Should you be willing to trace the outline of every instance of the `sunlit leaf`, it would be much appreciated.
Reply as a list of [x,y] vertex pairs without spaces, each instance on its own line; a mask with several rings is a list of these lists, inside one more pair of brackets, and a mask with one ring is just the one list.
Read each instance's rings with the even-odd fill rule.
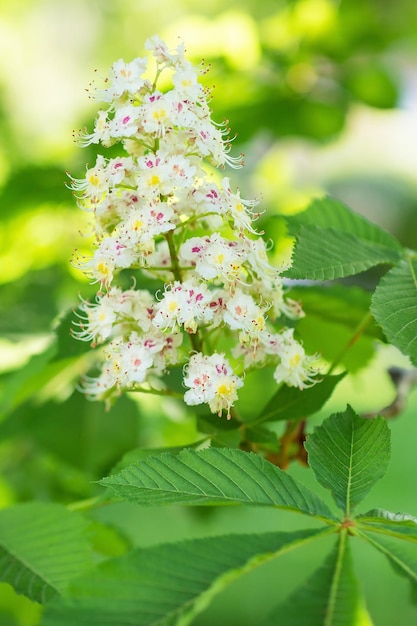
[[211,448],[199,451],[185,450],[178,455],[165,454],[155,457],[151,457],[130,466],[117,474],[101,480],[102,485],[112,488],[118,497],[144,505],[169,504],[173,503],[190,504],[238,504],[267,505],[300,512],[320,518],[334,519],[334,516],[322,500],[286,473],[256,454],[234,449]]
[[270,616],[261,626],[273,626],[280,624],[287,626],[371,626],[372,622],[366,610],[364,601],[359,589],[358,583],[354,573],[347,533],[340,533],[338,542],[321,567],[316,570],[304,584],[293,592],[284,602],[274,609]]
[[20,504],[0,511],[0,579],[12,585],[16,591],[38,602],[46,602],[58,593],[63,593],[67,587],[69,582],[87,570],[90,564],[90,548],[86,538],[86,524],[82,517],[57,504],[39,503]]
[[323,198],[314,198],[306,210],[286,218],[288,223],[290,234],[297,235],[303,227],[315,227],[326,230],[331,229],[340,233],[349,234],[361,241],[371,243],[382,248],[389,248],[401,253],[402,247],[398,240],[389,233],[352,210],[339,200],[325,195]]
[[405,354],[409,356],[413,363],[417,366],[417,258],[410,258],[403,261],[389,271],[381,280],[374,294],[372,301],[372,312],[377,322],[382,328],[388,340],[401,350]]
[[0,420],[6,416],[17,407],[26,401],[48,378],[45,373],[52,359],[56,353],[56,345],[50,344],[43,352],[33,355],[24,366],[11,373],[4,379],[3,386],[2,397],[0,403]]
[[398,241],[388,233],[347,208],[340,202],[328,197],[314,200],[307,210],[288,218],[289,232],[296,237],[296,242],[292,265],[285,275],[291,278],[318,280],[331,280],[357,274],[379,264],[394,263],[401,258],[402,248]]
[[167,544],[133,551],[127,555],[103,564],[72,585],[70,594],[51,603],[46,610],[41,626],[101,626],[105,624],[109,626],[185,626],[206,607],[212,598],[236,578],[269,560],[314,540],[329,532],[315,529],[286,533],[268,533],[257,535],[230,535],[186,541],[176,544]]
[[364,497],[378,480],[384,475],[389,461],[390,451],[390,433],[387,423],[381,418],[371,420],[360,417],[348,406],[345,412],[332,415],[314,430],[313,434],[308,437],[305,446],[308,453],[308,462],[315,474],[318,481],[325,487],[330,490],[337,505],[349,516],[354,508]]
[[292,266],[285,272],[285,276],[295,279],[306,279],[323,281],[337,279],[357,274],[377,265],[389,263],[393,265],[399,258],[399,253],[393,248],[376,245],[351,234],[328,228],[321,228],[313,226],[307,228],[302,226],[298,234],[293,257]]
[[[267,421],[297,420],[305,418],[320,410],[328,399],[329,399],[338,383],[343,379],[344,373],[334,376],[323,376],[320,382],[309,388],[302,390],[294,387],[282,386],[264,408],[259,415],[253,421],[256,424]],[[246,423],[252,424],[252,420]]]

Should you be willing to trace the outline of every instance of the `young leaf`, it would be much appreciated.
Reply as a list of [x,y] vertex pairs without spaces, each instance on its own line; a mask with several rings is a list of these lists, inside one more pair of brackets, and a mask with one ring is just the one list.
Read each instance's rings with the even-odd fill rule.
[[314,226],[307,227],[302,226],[298,234],[291,267],[283,275],[295,279],[306,279],[322,281],[346,277],[357,274],[377,265],[384,264],[393,264],[401,258],[399,253],[396,249],[365,241],[354,235],[329,228],[321,228]]
[[274,626],[279,623],[288,626],[373,626],[366,609],[364,601],[360,593],[357,580],[354,573],[351,555],[346,531],[340,533],[338,542],[326,560],[301,587],[297,589],[281,604],[276,608],[262,626]]
[[90,564],[90,548],[86,538],[86,525],[82,517],[60,505],[40,503],[21,504],[0,511],[0,580],[8,583],[14,587],[17,592],[26,595],[32,600],[43,603],[47,601],[57,594],[65,591],[69,581],[86,571]]
[[395,263],[403,253],[400,243],[388,233],[351,210],[342,203],[329,197],[319,198],[315,199],[307,210],[287,218],[289,233],[296,236],[297,241],[294,253],[292,266],[286,273],[287,277],[320,280],[336,279],[358,273],[382,263]]
[[337,519],[321,499],[286,473],[256,454],[243,452],[237,449],[211,448],[199,451],[185,450],[178,455],[163,454],[155,457],[149,457],[123,470],[118,474],[102,479],[100,484],[112,488],[118,497],[144,505],[169,504],[238,504],[267,505],[295,511],[330,521]]
[[50,604],[46,609],[42,626],[103,626],[171,626],[178,625],[185,626],[206,607],[212,598],[236,578],[269,560],[321,537],[333,531],[313,529],[286,533],[282,532],[253,535],[231,535],[191,540],[173,544],[159,545],[144,549],[137,549],[122,557],[106,562],[73,584],[67,598],[60,598]]
[[390,447],[390,431],[385,421],[381,418],[369,420],[360,417],[348,406],[344,413],[334,414],[314,430],[313,434],[308,437],[305,446],[308,453],[308,461],[320,483],[330,490],[338,506],[349,516],[354,508],[363,498],[377,481],[384,475],[389,461]]
[[340,201],[328,196],[320,198],[315,198],[306,210],[291,216],[287,216],[286,220],[289,226],[290,234],[297,234],[302,226],[314,226],[326,229],[330,228],[338,231],[342,233],[347,233],[353,235],[361,240],[377,244],[381,246],[397,250],[402,250],[402,246],[397,239],[377,225],[370,222],[365,218],[352,210]]
[[247,425],[258,424],[267,421],[272,421],[293,420],[302,419],[320,410],[332,394],[336,386],[346,374],[343,373],[335,376],[323,376],[319,384],[303,390],[294,387],[282,386],[274,395],[258,416],[251,421],[247,420]]
[[366,540],[386,556],[396,572],[408,579],[411,585],[413,603],[417,604],[417,556],[415,547],[396,539],[388,539],[381,535],[376,536],[375,533],[364,532],[360,532],[360,536]]
[[371,309],[376,321],[382,328],[388,340],[401,350],[405,354],[409,356],[414,365],[417,365],[417,258],[410,258],[403,261],[389,271],[381,280],[373,296]]
[[399,538],[413,542],[417,542],[417,518],[411,515],[400,513],[394,513],[381,509],[374,509],[364,514],[355,517],[358,528],[365,530]]

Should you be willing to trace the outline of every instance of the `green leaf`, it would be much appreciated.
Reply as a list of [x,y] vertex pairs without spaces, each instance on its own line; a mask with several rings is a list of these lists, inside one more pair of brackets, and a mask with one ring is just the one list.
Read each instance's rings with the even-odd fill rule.
[[371,420],[360,417],[348,406],[345,412],[332,415],[314,430],[313,434],[308,437],[305,446],[308,453],[308,461],[314,472],[318,481],[325,487],[330,490],[337,505],[349,516],[354,507],[361,501],[375,483],[384,475],[389,461],[390,449],[390,431],[385,421],[381,418]]
[[411,583],[412,597],[413,603],[417,604],[417,550],[415,546],[397,539],[389,539],[380,535],[376,535],[361,531],[360,536],[368,541],[372,545],[386,556],[396,572],[400,575],[405,577]]
[[333,229],[341,233],[350,234],[363,241],[379,245],[385,248],[390,248],[394,250],[402,251],[402,247],[398,240],[389,233],[352,210],[339,200],[325,195],[323,198],[314,198],[308,208],[304,211],[291,216],[286,217],[290,234],[297,235],[300,230],[303,226],[311,227],[309,226],[317,227],[321,229]]
[[345,374],[344,373],[334,376],[324,376],[319,384],[303,390],[293,387],[283,386],[279,389],[257,417],[252,421],[247,421],[248,425],[257,424],[267,421],[295,420],[302,419],[319,411],[330,397],[337,384],[342,380]]
[[32,442],[58,459],[89,474],[88,480],[101,477],[111,467],[140,439],[140,416],[138,404],[126,395],[120,397],[116,405],[107,410],[104,403],[88,401],[83,394],[76,391],[64,402],[50,401],[39,405],[35,402],[16,411],[0,427],[0,438],[30,436]]
[[24,366],[11,373],[5,378],[2,391],[2,395],[0,403],[0,421],[16,408],[25,402],[40,386],[40,382],[44,382],[44,374],[51,360],[56,355],[56,346],[52,343],[41,353],[33,355]]
[[157,457],[150,457],[123,470],[118,474],[100,480],[101,485],[112,488],[118,497],[144,505],[169,504],[239,504],[266,505],[295,511],[323,519],[334,520],[334,516],[322,500],[287,474],[257,454],[244,452],[237,449],[211,448],[199,451],[185,450],[178,455],[163,454]]
[[285,533],[281,532],[249,535],[228,535],[187,541],[176,544],[166,544],[133,551],[125,556],[106,562],[72,585],[70,594],[51,603],[46,609],[42,626],[103,626],[185,626],[208,605],[212,598],[236,578],[269,560],[321,537],[330,532],[316,529]]
[[71,580],[87,570],[90,564],[90,548],[86,538],[86,524],[81,516],[68,510],[61,505],[41,503],[24,503],[0,511],[0,579],[12,585],[17,592],[25,595],[37,602],[46,602],[58,593],[63,593]]
[[273,626],[280,624],[287,626],[367,626],[372,624],[359,589],[358,583],[354,573],[350,549],[346,531],[339,534],[338,542],[326,560],[303,585],[294,591],[283,603],[276,607],[267,620],[261,626]]
[[402,513],[395,513],[381,509],[373,509],[364,514],[358,515],[355,519],[357,526],[361,529],[400,538],[412,542],[417,542],[417,518],[411,515]]
[[208,440],[205,438],[185,446],[173,446],[157,448],[142,448],[140,447],[132,449],[125,453],[121,459],[117,463],[111,472],[113,474],[118,472],[132,464],[145,459],[151,456],[159,456],[160,454],[167,453],[174,455],[179,454],[182,450],[190,448],[194,449],[205,443]]
[[297,241],[294,252],[292,265],[284,275],[296,279],[331,280],[359,273],[379,264],[394,263],[401,258],[402,248],[398,241],[388,233],[352,211],[340,202],[328,197],[315,199],[306,211],[287,218],[289,233],[295,236]]
[[293,279],[307,279],[320,281],[331,280],[342,278],[357,274],[377,265],[384,264],[392,264],[399,260],[400,254],[394,249],[367,242],[353,235],[328,228],[326,229],[312,226],[307,228],[302,226],[298,234],[291,267],[283,275]]
[[[341,326],[352,333],[361,326],[369,311],[371,304],[371,293],[359,287],[334,283],[322,285],[294,286],[288,292],[288,297],[301,301],[303,310],[306,315],[297,325],[298,331],[299,323],[312,316],[316,317],[324,322]],[[377,326],[371,317],[362,330],[362,335],[374,339],[384,340],[384,336],[379,326]]]
[[397,347],[405,354],[409,356],[414,365],[417,365],[417,258],[409,259],[403,261],[389,271],[381,280],[374,293],[371,309],[376,321],[382,328],[388,340]]

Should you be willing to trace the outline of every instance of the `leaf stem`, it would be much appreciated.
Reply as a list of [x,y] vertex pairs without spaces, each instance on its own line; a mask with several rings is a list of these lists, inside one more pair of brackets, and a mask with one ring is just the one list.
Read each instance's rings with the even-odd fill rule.
[[359,339],[364,332],[369,323],[373,320],[372,315],[370,311],[368,311],[361,320],[357,326],[354,330],[353,334],[347,343],[338,354],[331,365],[327,373],[329,376],[341,361],[345,355],[355,344]]

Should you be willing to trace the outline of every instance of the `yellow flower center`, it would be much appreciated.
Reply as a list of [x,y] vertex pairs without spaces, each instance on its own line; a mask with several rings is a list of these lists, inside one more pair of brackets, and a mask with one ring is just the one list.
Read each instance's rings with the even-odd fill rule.
[[300,362],[301,358],[300,354],[296,353],[293,357],[290,358],[289,363],[291,368],[295,368]]

